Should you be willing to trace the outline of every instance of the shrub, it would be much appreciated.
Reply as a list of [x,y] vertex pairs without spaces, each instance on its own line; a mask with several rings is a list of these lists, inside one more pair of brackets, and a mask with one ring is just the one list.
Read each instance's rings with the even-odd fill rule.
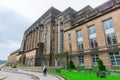
[[24,64],[23,63],[20,63],[16,66],[22,67],[20,66],[24,66]]
[[68,69],[75,69],[75,68],[74,64],[72,60],[70,60],[68,67]]
[[17,68],[17,66],[18,65],[14,64],[13,63],[12,68]]
[[24,54],[23,53],[20,59],[20,62],[18,63],[22,63],[25,64],[26,59],[26,55]]
[[106,71],[106,69],[104,65],[102,60],[100,58],[98,61],[98,67],[99,71]]

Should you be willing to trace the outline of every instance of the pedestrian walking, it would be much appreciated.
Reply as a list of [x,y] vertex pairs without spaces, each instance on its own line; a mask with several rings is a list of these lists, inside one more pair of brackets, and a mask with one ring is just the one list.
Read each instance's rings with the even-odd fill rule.
[[45,65],[43,68],[43,75],[46,76],[47,76],[47,72],[46,74],[47,70],[47,67]]

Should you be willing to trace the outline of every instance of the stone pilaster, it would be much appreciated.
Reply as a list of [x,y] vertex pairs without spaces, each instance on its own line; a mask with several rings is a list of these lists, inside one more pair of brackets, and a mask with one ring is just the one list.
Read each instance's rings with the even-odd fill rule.
[[88,26],[86,24],[82,26],[82,30],[83,40],[84,49],[86,49],[90,48],[90,46],[89,42],[90,44],[89,39]]
[[115,13],[112,17],[113,24],[115,32],[116,40],[117,38],[117,43],[119,43],[120,45],[120,9],[119,12]]
[[28,36],[28,50],[26,51],[30,50],[30,33]]
[[98,44],[98,46],[105,46],[106,44],[106,37],[105,36],[103,23],[101,19],[102,18],[97,18],[99,19],[95,20],[96,33],[97,40]]
[[92,59],[91,55],[84,55],[84,62],[85,68],[92,68]]

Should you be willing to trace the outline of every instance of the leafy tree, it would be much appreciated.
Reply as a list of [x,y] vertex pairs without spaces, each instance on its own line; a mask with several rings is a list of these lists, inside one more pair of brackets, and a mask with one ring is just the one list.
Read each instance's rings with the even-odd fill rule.
[[70,60],[68,67],[68,69],[74,69],[75,68],[74,64],[72,60]]
[[102,60],[100,58],[98,61],[98,65],[99,71],[105,71],[106,69],[106,67],[104,65]]

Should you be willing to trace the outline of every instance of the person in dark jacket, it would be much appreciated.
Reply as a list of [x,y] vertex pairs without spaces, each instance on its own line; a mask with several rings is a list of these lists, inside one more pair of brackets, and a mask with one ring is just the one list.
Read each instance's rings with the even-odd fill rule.
[[43,75],[46,76],[47,76],[47,72],[46,74],[47,70],[47,67],[45,65],[43,68]]

